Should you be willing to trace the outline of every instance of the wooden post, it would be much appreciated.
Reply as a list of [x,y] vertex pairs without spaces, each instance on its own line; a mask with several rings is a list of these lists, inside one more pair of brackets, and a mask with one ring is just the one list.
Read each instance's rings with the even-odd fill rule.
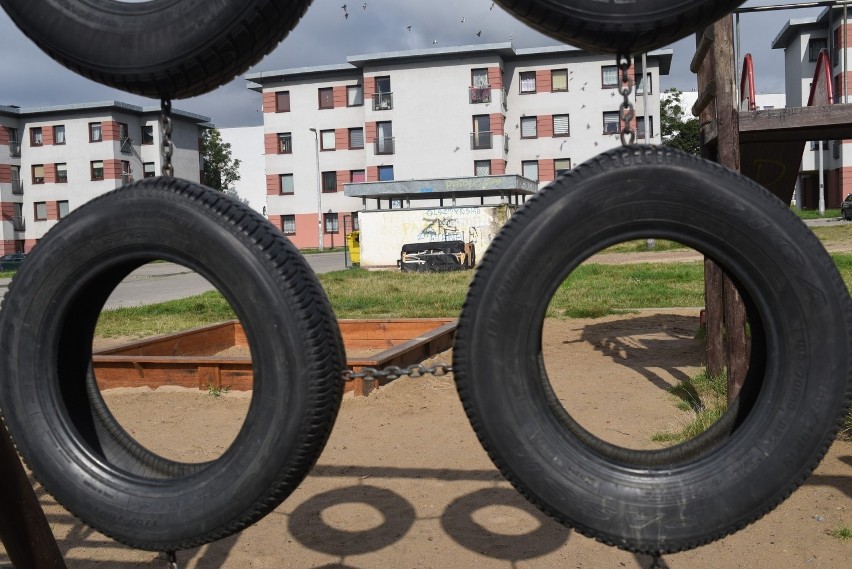
[[[717,149],[717,159],[720,164],[735,171],[740,171],[740,148],[738,114],[738,94],[733,47],[734,41],[733,16],[728,14],[714,24],[714,43],[712,48],[714,64],[714,77],[716,84],[716,116],[718,128]],[[741,298],[734,285],[727,276],[723,276],[725,314],[724,315],[727,339],[728,381],[728,402],[731,403],[738,395],[747,371],[747,362],[745,328],[745,310]]]
[[4,425],[0,421],[0,482],[0,538],[15,569],[67,569],[46,518]]

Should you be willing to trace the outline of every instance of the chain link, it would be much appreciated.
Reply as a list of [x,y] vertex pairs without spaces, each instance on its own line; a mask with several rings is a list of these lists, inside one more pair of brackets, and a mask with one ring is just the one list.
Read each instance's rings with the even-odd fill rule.
[[631,56],[619,53],[616,59],[618,68],[621,72],[620,87],[620,92],[623,97],[619,110],[621,125],[620,139],[622,144],[625,145],[634,143],[636,139],[636,133],[633,129],[632,123],[635,117],[635,111],[630,96],[633,90],[634,82],[634,78],[630,72],[631,64]]
[[178,569],[177,559],[175,552],[166,552],[168,567],[167,569]]
[[161,100],[161,151],[162,165],[161,172],[163,176],[173,177],[174,173],[172,162],[172,156],[174,149],[172,138],[171,103],[170,99],[165,98]]
[[438,377],[444,376],[453,371],[452,365],[444,363],[438,363],[432,366],[425,366],[422,364],[416,364],[403,368],[396,366],[389,366],[380,370],[375,368],[364,368],[360,371],[344,370],[343,375],[344,381],[352,381],[357,379],[361,379],[367,381],[378,381],[384,379],[392,380],[404,376],[408,376],[412,378],[419,378],[426,375],[430,375]]
[[653,554],[652,563],[649,569],[666,569],[667,566],[663,564],[662,559],[662,554],[658,553]]

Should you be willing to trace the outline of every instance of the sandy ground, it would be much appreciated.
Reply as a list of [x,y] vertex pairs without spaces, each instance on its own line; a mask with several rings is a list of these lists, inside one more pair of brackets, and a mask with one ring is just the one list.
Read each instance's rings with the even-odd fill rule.
[[[283,568],[342,569],[455,568],[648,568],[651,559],[607,547],[551,521],[532,507],[502,478],[476,440],[456,394],[452,377],[397,380],[365,398],[346,397],[326,450],[305,482],[275,511],[240,534],[178,555],[179,567],[206,569]],[[696,372],[701,365],[702,347],[693,337],[698,325],[698,309],[641,312],[592,320],[547,321],[544,336],[545,364],[567,409],[594,434],[623,446],[652,449],[651,434],[676,428],[687,420],[665,388]],[[780,507],[741,532],[702,548],[665,557],[663,566],[672,569],[749,568],[852,568],[852,540],[843,542],[829,533],[842,524],[852,527],[852,441],[836,441],[814,475]],[[189,461],[204,460],[223,452],[238,429],[250,399],[249,393],[229,392],[219,398],[194,390],[108,389],[104,397],[123,425],[145,444],[164,455]],[[163,557],[155,553],[133,550],[104,537],[76,520],[38,489],[44,508],[69,568],[167,568]],[[0,568],[12,567],[0,551]],[[431,361],[450,361],[451,353],[445,353]]]

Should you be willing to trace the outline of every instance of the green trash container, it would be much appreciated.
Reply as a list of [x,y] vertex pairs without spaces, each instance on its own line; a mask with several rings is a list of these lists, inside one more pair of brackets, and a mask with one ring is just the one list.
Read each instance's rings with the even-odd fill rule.
[[360,265],[360,231],[353,231],[346,236],[350,260],[353,265]]

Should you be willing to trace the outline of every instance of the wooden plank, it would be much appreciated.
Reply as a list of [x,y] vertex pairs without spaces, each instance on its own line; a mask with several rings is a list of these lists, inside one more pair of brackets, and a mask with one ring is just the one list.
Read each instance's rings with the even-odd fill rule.
[[741,141],[741,170],[743,174],[757,182],[769,190],[786,204],[790,204],[798,176],[804,148],[806,143],[801,141],[762,142],[750,143]]
[[739,113],[739,127],[741,141],[745,143],[824,140],[852,139],[852,104],[836,104],[829,106],[782,108],[761,110]]
[[238,321],[228,321],[221,323],[197,328],[177,333],[155,337],[113,348],[98,351],[97,354],[172,355],[177,356],[188,354],[212,354],[232,346],[234,339],[234,328]]

